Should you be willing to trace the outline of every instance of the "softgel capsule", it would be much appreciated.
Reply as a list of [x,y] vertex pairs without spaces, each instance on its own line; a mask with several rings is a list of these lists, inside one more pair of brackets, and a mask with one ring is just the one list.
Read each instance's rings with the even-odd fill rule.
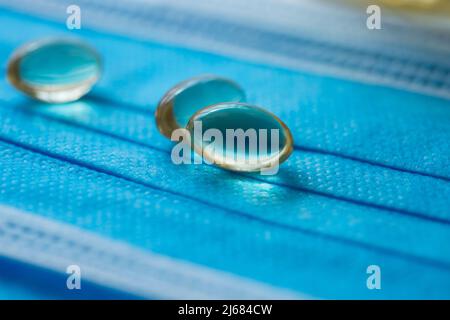
[[78,40],[72,39],[47,39],[28,43],[14,52],[8,64],[8,78],[12,85],[27,95],[38,100],[50,103],[63,103],[77,100],[91,90],[92,86],[96,83],[101,74],[101,60],[97,52],[87,44]]

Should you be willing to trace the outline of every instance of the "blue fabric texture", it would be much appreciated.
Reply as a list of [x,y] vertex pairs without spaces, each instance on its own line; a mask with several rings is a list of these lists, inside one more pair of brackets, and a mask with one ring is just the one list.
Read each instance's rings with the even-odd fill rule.
[[[1,78],[0,83],[0,203],[18,208],[147,250],[259,281],[264,283],[321,298],[450,298],[450,122],[450,104],[448,100],[411,92],[261,64],[149,41],[143,41],[82,29],[75,34],[95,46],[104,59],[104,76],[90,95],[77,102],[61,105],[43,105],[23,97]],[[291,129],[295,142],[295,150],[276,176],[231,173],[208,165],[176,166],[170,160],[171,143],[158,132],[153,116],[157,103],[168,88],[182,80],[202,73],[213,73],[236,80],[245,89],[248,103],[263,106],[281,118]],[[58,24],[3,9],[0,13],[0,34],[0,59],[5,62],[16,47],[27,41],[66,33]],[[61,292],[48,292],[44,285],[13,281],[6,261],[0,269],[0,298],[16,297],[35,298],[62,297]],[[368,290],[366,268],[374,263],[382,268],[383,290]],[[38,277],[41,271],[25,269]]]

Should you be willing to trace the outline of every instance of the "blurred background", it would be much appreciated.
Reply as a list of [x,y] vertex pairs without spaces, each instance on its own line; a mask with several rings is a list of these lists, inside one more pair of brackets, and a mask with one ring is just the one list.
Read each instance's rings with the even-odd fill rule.
[[[86,97],[71,104],[42,104],[25,97],[0,77],[0,299],[157,298],[217,298],[450,299],[450,2],[446,0],[386,0],[382,1],[280,0],[132,0],[128,1],[0,0],[0,60],[4,74],[11,54],[24,43],[48,37],[73,37],[82,39],[98,50],[103,60],[103,77]],[[249,102],[266,108],[281,118],[290,128],[295,140],[294,152],[275,177],[234,174],[209,166],[177,166],[170,162],[171,143],[157,131],[153,115],[160,98],[176,83],[204,72],[230,77],[245,89]],[[82,290],[70,290],[67,285],[69,265],[81,267]],[[81,29],[67,28],[67,7],[75,4],[81,8]],[[381,30],[367,27],[368,5],[380,6]],[[367,283],[370,265],[381,269],[381,289],[370,289]]]

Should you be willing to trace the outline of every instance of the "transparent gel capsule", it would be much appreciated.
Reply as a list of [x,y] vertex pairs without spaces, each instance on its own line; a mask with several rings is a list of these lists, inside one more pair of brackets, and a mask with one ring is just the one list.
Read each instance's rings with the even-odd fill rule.
[[178,84],[171,89],[164,95],[159,104],[155,115],[158,128],[163,135],[170,138],[173,131],[179,128],[185,128],[189,120],[194,113],[203,108],[211,105],[223,102],[240,102],[245,101],[245,93],[238,84],[228,79],[219,77],[212,75],[203,75],[189,79]]
[[203,157],[204,161],[230,170],[247,172],[267,170],[271,168],[275,168],[289,157],[293,148],[293,139],[289,128],[277,117],[271,113],[259,107],[243,103],[221,103],[202,109],[192,116],[186,128],[189,134],[189,142],[196,153]]
[[8,79],[16,88],[35,99],[46,102],[55,103],[62,103],[74,101],[85,95],[98,80],[101,73],[101,64],[100,57],[93,48],[80,41],[71,39],[48,39],[30,43],[18,49],[13,55],[9,62],[8,69]]

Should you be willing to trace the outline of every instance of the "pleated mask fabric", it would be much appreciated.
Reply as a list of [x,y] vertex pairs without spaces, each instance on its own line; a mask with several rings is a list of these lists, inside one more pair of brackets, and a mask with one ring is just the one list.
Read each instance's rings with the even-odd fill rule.
[[[273,31],[247,27],[257,38],[236,38],[233,46],[245,48],[238,55],[229,54],[230,48],[214,47],[220,53],[133,35],[118,35],[119,25],[102,29],[86,27],[73,32],[44,13],[40,0],[27,8],[2,3],[0,22],[9,28],[0,29],[0,58],[5,62],[16,47],[27,41],[53,35],[79,36],[96,47],[104,59],[104,76],[90,95],[72,104],[46,105],[25,99],[2,79],[0,83],[0,202],[2,206],[0,212],[0,297],[39,298],[184,298],[450,298],[450,205],[450,65],[443,57],[449,48],[426,48],[411,55],[399,49],[383,53],[332,44],[327,45],[286,37],[274,63],[260,52],[271,50],[268,41],[274,38]],[[171,86],[184,79],[203,73],[219,74],[238,81],[245,90],[250,102],[264,107],[276,114],[291,128],[295,143],[294,153],[275,176],[231,173],[208,165],[173,165],[170,156],[172,144],[158,132],[153,114],[159,99]],[[67,264],[78,264],[87,271],[86,286],[79,292],[64,290]],[[368,290],[366,269],[369,265],[380,265],[382,272],[382,290]],[[105,1],[97,10],[114,15],[119,2]],[[294,65],[288,58],[292,52],[309,61]],[[209,31],[216,32],[229,21],[219,21]],[[323,74],[317,64],[328,70],[336,70],[335,75]],[[187,25],[193,34],[203,26]]]

